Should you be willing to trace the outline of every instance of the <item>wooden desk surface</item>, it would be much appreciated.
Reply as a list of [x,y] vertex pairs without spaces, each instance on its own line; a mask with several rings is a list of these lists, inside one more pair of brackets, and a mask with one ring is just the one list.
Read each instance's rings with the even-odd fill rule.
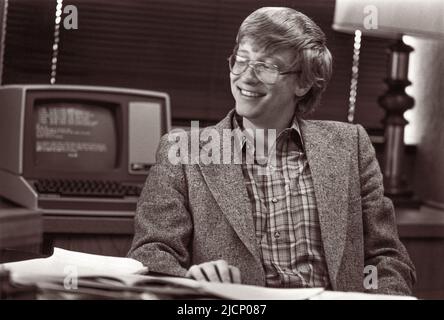
[[420,209],[396,208],[396,215],[398,231],[401,238],[444,238],[444,211],[431,208],[423,205]]

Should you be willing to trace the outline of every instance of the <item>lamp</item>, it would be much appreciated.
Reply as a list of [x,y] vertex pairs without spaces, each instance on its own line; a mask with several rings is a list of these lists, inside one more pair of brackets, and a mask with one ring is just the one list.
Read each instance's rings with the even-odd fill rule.
[[333,29],[351,34],[360,29],[363,35],[396,39],[394,44],[389,49],[389,57],[386,82],[388,90],[377,100],[386,113],[383,121],[385,130],[385,141],[383,167],[384,183],[386,194],[392,196],[402,196],[410,193],[402,176],[402,167],[404,152],[404,127],[408,123],[404,118],[404,112],[414,106],[414,99],[405,93],[404,88],[411,84],[408,78],[409,53],[414,49],[403,42],[402,36],[407,35],[436,38],[444,38],[444,0],[430,0],[426,1],[416,0],[336,0]]

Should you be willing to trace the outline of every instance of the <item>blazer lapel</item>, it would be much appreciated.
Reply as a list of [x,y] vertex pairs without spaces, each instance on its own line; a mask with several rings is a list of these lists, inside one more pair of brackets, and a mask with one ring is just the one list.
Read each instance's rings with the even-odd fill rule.
[[334,289],[336,285],[336,277],[341,261],[345,244],[346,238],[348,191],[348,175],[350,155],[348,150],[341,147],[341,142],[338,135],[323,127],[319,122],[315,122],[299,120],[301,132],[303,138],[308,161],[313,180],[318,210],[321,233],[326,261],[332,285]]
[[[242,169],[240,164],[228,164],[218,163],[204,164],[199,160],[199,165],[204,178],[211,192],[226,218],[237,234],[240,239],[253,255],[259,264],[261,264],[259,252],[256,240],[254,223],[252,215],[252,210],[250,202],[244,182]],[[223,147],[222,143],[223,131],[225,129],[232,130],[232,122],[233,111],[228,114],[226,118],[216,125],[215,128],[219,135],[221,142],[220,156],[222,157],[223,153]],[[201,142],[201,149],[205,150],[205,144]]]

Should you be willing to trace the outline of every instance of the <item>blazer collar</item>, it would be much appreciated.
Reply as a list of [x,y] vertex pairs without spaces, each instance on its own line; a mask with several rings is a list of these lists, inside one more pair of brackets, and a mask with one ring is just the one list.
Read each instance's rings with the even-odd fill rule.
[[[297,136],[298,140],[298,143],[300,143],[301,147],[304,148],[304,143],[301,134],[300,130],[299,123],[297,116],[295,115],[291,123],[291,126],[283,130],[276,138],[276,140],[278,140],[280,136],[289,131]],[[242,117],[240,116],[235,112],[234,111],[232,118],[232,128],[235,129],[239,128],[242,131],[246,130],[244,129],[242,121]],[[235,143],[236,143],[242,148],[246,142],[246,140],[236,139]],[[247,141],[249,137],[247,135]]]

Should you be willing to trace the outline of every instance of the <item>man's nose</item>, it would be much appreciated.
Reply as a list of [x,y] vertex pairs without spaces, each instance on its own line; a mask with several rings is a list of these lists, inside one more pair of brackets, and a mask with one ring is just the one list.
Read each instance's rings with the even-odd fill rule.
[[244,82],[251,83],[257,83],[261,81],[257,78],[254,68],[250,65],[249,65],[242,75],[242,79]]

